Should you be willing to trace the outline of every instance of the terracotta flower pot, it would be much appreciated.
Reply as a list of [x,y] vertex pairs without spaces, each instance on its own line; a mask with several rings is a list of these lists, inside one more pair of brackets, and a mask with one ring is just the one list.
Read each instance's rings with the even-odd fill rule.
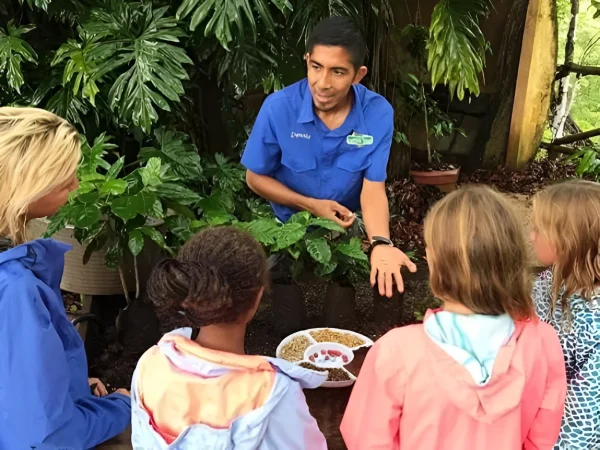
[[450,192],[456,189],[458,178],[459,178],[460,168],[457,168],[452,170],[436,171],[421,171],[411,170],[411,176],[416,184],[427,185],[434,185],[439,188],[443,192]]

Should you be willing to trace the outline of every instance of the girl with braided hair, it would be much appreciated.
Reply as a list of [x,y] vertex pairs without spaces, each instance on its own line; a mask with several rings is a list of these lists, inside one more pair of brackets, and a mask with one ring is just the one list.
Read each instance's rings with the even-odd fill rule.
[[236,448],[268,450],[307,449],[314,450],[327,449],[325,439],[308,409],[302,389],[319,387],[327,377],[279,359],[245,354],[244,344],[246,327],[255,314],[268,281],[266,257],[259,243],[247,233],[232,227],[206,229],[186,243],[177,257],[164,260],[153,270],[148,287],[149,297],[160,311],[160,315],[182,315],[191,327],[201,327],[197,337],[192,340],[192,328],[182,328],[165,335],[159,343],[141,357],[133,377],[132,392],[132,442],[135,449],[176,449],[215,450]]

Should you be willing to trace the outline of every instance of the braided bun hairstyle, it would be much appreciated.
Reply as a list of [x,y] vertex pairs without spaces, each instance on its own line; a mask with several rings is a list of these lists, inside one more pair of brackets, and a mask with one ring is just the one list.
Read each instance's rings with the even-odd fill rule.
[[233,227],[220,227],[207,229],[197,234],[183,246],[176,258],[168,258],[159,263],[153,271],[148,284],[148,294],[150,299],[162,313],[183,311],[190,322],[197,326],[236,322],[242,315],[253,307],[260,291],[268,283],[268,272],[265,253],[260,245],[250,234]]

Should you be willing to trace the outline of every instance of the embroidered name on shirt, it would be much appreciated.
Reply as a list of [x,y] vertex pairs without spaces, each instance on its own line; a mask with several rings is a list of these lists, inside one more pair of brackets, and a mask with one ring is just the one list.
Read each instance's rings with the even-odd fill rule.
[[306,134],[293,132],[291,134],[291,138],[294,139],[305,139],[309,140],[311,139],[311,135],[310,134]]

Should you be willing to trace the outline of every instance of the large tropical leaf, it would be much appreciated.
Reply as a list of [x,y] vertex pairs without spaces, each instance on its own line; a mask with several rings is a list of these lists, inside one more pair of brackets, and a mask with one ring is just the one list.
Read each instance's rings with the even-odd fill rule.
[[67,86],[72,85],[73,94],[78,95],[80,88],[83,97],[88,99],[91,104],[95,106],[95,96],[100,92],[97,83],[100,79],[102,74],[98,68],[99,65],[104,63],[112,57],[114,49],[110,46],[102,45],[101,40],[107,36],[107,32],[94,34],[87,32],[80,28],[79,33],[81,41],[70,39],[59,48],[56,53],[51,65],[55,66],[64,62],[63,77],[62,82],[63,86]]
[[21,63],[25,61],[36,64],[37,55],[31,46],[25,40],[21,39],[22,35],[32,30],[34,26],[26,26],[16,27],[13,21],[9,21],[7,25],[6,31],[0,28],[0,75],[4,73],[6,77],[9,87],[19,93],[21,88],[24,83],[24,79],[21,67]]
[[307,40],[316,24],[326,18],[333,16],[341,16],[350,18],[357,22],[361,22],[362,9],[360,0],[299,0],[296,4],[292,15],[291,26],[299,27],[300,34],[299,35],[300,40]]
[[94,70],[92,80],[96,80],[108,75],[117,77],[109,91],[109,104],[128,125],[140,126],[144,131],[149,132],[153,123],[158,119],[157,108],[171,112],[170,102],[179,102],[184,92],[182,81],[189,78],[184,65],[193,63],[183,49],[175,45],[184,34],[177,26],[177,20],[173,17],[165,17],[168,7],[155,9],[148,3],[142,5],[130,3],[109,2],[111,8],[93,11],[93,20],[83,27],[91,34],[103,34],[103,40],[91,50],[88,56],[93,61],[101,63]]
[[139,154],[139,158],[143,161],[146,161],[153,157],[158,157],[165,163],[169,164],[177,176],[181,178],[185,181],[197,181],[202,180],[202,171],[201,160],[195,147],[188,142],[188,137],[184,134],[171,131],[160,128],[155,131],[155,135],[157,143],[157,148],[153,147],[147,147],[142,149]]
[[488,15],[491,4],[490,0],[441,0],[435,8],[432,14],[428,44],[428,59],[427,63],[431,76],[432,86],[441,83],[448,85],[451,97],[455,95],[462,100],[466,89],[478,96],[480,91],[478,77],[482,73],[485,66],[485,56],[490,47],[479,26],[479,21]]
[[51,2],[51,0],[26,0],[30,8],[36,7],[45,10],[47,10]]
[[205,37],[215,36],[224,48],[229,49],[229,43],[234,40],[234,26],[238,34],[243,34],[244,28],[243,16],[250,25],[255,39],[257,35],[257,28],[253,10],[257,11],[268,30],[274,30],[274,22],[267,3],[272,3],[283,12],[293,9],[291,3],[287,0],[184,0],[177,11],[177,19],[183,19],[192,13],[190,23],[190,30],[194,31],[200,24],[207,20],[204,32]]

